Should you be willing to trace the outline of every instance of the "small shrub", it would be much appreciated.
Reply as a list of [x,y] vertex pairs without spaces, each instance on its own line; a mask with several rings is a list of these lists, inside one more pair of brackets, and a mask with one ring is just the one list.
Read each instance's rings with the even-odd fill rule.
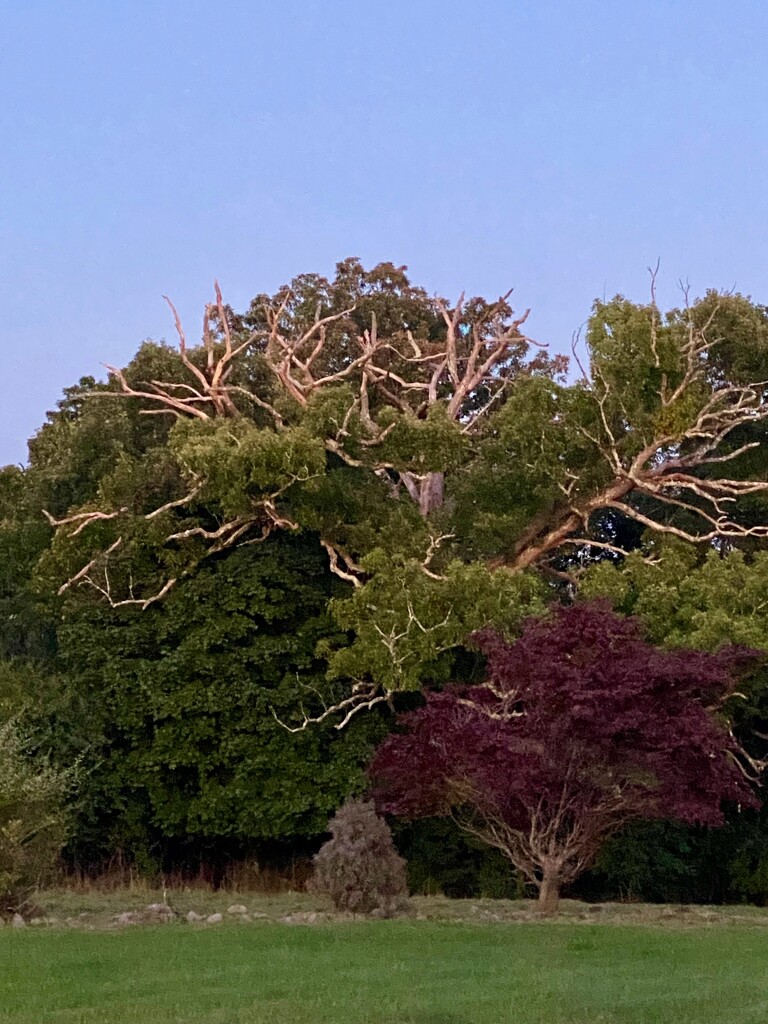
[[328,824],[332,838],[324,845],[314,859],[315,871],[311,884],[312,889],[329,895],[337,910],[361,914],[380,913],[388,916],[404,905],[407,897],[406,872],[405,861],[396,853],[388,824],[376,814],[373,803],[354,799],[344,804]]
[[23,910],[33,892],[52,870],[66,838],[67,817],[64,806],[66,796],[71,786],[71,773],[62,772],[44,762],[37,762],[29,756],[13,721],[0,726],[0,915],[6,916]]

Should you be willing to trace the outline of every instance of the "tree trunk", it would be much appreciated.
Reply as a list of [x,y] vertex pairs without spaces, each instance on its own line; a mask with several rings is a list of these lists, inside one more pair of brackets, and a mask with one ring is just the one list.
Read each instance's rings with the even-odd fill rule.
[[419,499],[420,511],[423,516],[428,515],[433,510],[442,506],[444,498],[444,474],[441,472],[430,472],[422,479],[421,483]]
[[553,916],[557,914],[559,906],[560,890],[561,885],[559,875],[553,868],[545,868],[543,873],[542,880],[540,885],[537,911],[544,916]]

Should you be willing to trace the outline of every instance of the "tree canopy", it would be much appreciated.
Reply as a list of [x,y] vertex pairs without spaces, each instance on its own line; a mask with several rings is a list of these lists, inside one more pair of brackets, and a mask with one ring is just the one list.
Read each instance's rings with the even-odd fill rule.
[[[264,544],[279,531],[311,534],[351,593],[331,605],[338,623],[352,639],[326,650],[331,677],[348,681],[347,695],[333,704],[316,704],[292,720],[296,729],[337,712],[339,721],[445,672],[443,654],[460,646],[469,631],[491,624],[512,636],[524,615],[541,608],[555,581],[565,579],[585,552],[622,553],[642,530],[672,535],[693,544],[752,543],[768,535],[760,509],[768,485],[756,459],[766,411],[763,385],[751,382],[750,369],[762,369],[768,334],[765,312],[741,297],[713,295],[668,313],[620,298],[595,304],[585,340],[587,355],[581,380],[567,382],[563,357],[551,357],[524,333],[526,314],[514,315],[508,298],[442,300],[411,284],[403,268],[384,263],[367,272],[356,259],[339,263],[334,280],[304,274],[272,296],[258,296],[242,316],[225,306],[220,290],[205,310],[202,346],[190,347],[178,317],[179,350],[146,345],[124,371],[112,367],[108,386],[88,386],[78,400],[128,425],[132,439],[90,491],[45,511],[56,534],[44,565],[62,596],[100,600],[113,607],[151,608],[204,561],[239,546]],[[749,349],[723,346],[725,330],[748,337]]]
[[713,825],[723,824],[723,801],[754,806],[756,799],[748,783],[751,760],[713,711],[734,692],[738,679],[758,654],[736,646],[711,654],[690,650],[660,651],[644,640],[637,621],[620,617],[598,602],[556,608],[551,618],[527,622],[519,639],[511,645],[489,630],[475,639],[488,658],[487,679],[475,686],[450,686],[427,695],[425,706],[400,718],[402,729],[385,738],[370,768],[383,810],[408,817],[454,814],[463,828],[500,850],[540,891],[540,904],[547,913],[556,909],[559,890],[590,866],[605,841],[632,820],[662,818]]
[[[609,595],[620,612],[638,614],[657,643],[713,650],[731,640],[764,648],[760,592],[768,511],[764,436],[768,369],[768,312],[745,296],[710,293],[667,312],[621,298],[597,302],[570,366],[527,335],[527,314],[513,312],[509,297],[443,299],[411,283],[405,267],[347,259],[330,278],[307,273],[239,312],[227,306],[218,288],[204,313],[202,341],[189,339],[176,316],[176,343],[145,342],[127,365],[69,387],[30,443],[29,466],[0,469],[0,711],[21,715],[34,747],[63,765],[85,760],[79,816],[69,853],[87,861],[115,851],[153,859],[267,843],[312,841],[341,800],[362,790],[365,764],[396,709],[415,707],[423,690],[480,679],[483,657],[466,643],[470,633],[489,627],[511,642],[526,618],[581,595]],[[766,731],[761,675],[734,714],[735,734],[758,761],[763,753],[748,731]]]

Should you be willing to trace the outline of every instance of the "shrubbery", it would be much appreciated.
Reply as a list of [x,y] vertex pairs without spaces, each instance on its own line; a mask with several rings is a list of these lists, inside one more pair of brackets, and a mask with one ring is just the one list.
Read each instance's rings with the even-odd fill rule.
[[324,845],[314,859],[315,867],[312,889],[328,894],[337,910],[363,914],[375,912],[389,916],[404,904],[407,894],[405,861],[398,855],[394,847],[390,830],[386,822],[376,814],[373,803],[360,800],[352,800],[343,805],[329,823],[332,838]]
[[0,914],[7,915],[22,910],[33,891],[50,873],[67,836],[67,818],[65,800],[72,783],[71,773],[63,772],[45,763],[40,763],[29,757],[18,731],[13,721],[0,726]]

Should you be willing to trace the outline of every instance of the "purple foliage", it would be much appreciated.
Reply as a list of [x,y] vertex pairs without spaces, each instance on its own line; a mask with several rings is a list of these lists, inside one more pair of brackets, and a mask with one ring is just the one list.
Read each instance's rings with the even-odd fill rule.
[[501,849],[537,885],[548,872],[559,884],[574,879],[591,861],[607,837],[633,818],[669,818],[715,826],[722,824],[724,800],[752,806],[758,802],[739,762],[742,753],[725,722],[714,713],[759,654],[743,648],[726,648],[717,653],[657,649],[644,639],[638,621],[617,616],[605,602],[589,602],[555,610],[550,618],[528,621],[518,642],[510,644],[490,630],[474,638],[489,660],[484,684],[470,687],[455,686],[427,695],[425,706],[400,718],[401,731],[391,734],[378,749],[371,768],[379,809],[409,818],[454,813],[467,829]]

